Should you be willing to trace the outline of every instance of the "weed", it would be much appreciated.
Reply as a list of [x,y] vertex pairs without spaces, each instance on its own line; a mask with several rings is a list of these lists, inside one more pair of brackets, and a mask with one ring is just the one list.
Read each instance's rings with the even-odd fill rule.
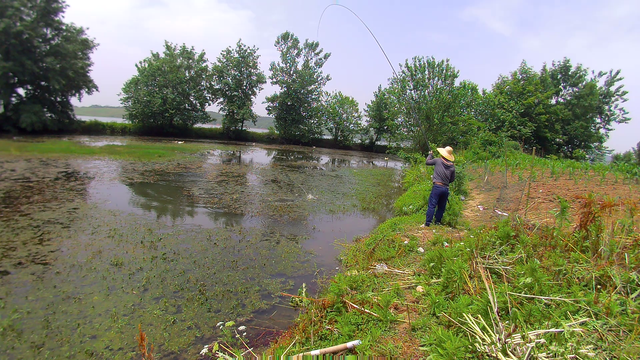
[[[359,355],[407,356],[407,349],[396,346],[399,340],[422,353],[408,356],[437,359],[492,358],[500,359],[595,358],[634,358],[639,354],[638,331],[640,288],[640,243],[634,221],[638,204],[592,194],[579,197],[574,218],[570,200],[558,197],[552,226],[532,223],[515,215],[484,228],[473,229],[458,238],[433,234],[426,238],[413,235],[416,224],[421,222],[429,188],[425,170],[418,165],[405,169],[404,185],[407,191],[396,203],[397,217],[386,221],[370,234],[345,247],[342,256],[345,273],[337,275],[318,296],[324,301],[312,301],[298,319],[286,342],[275,344],[272,351],[278,352],[289,346],[293,352],[311,347],[308,334],[313,327],[314,348],[359,338],[367,340],[357,349]],[[594,169],[558,159],[552,171],[554,177],[569,173],[577,177]],[[548,164],[546,159],[526,159],[510,154],[521,161],[516,167]],[[408,322],[410,329],[408,334],[390,336]],[[377,315],[354,309],[345,299]],[[539,171],[529,168],[529,181]],[[597,174],[608,174],[604,166]],[[530,186],[517,195],[530,192]],[[422,246],[425,252],[415,251]]]
[[141,355],[143,360],[153,360],[154,358],[153,352],[154,348],[153,344],[148,345],[148,339],[146,335],[142,330],[141,324],[139,324],[139,333],[136,338],[138,345],[138,349]]

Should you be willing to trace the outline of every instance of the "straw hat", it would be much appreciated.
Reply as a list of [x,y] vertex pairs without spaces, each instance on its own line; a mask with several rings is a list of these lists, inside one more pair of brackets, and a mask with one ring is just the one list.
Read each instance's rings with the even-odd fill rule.
[[437,148],[437,150],[440,154],[443,157],[448,160],[453,162],[455,159],[454,155],[453,154],[453,149],[449,146],[448,146],[444,148]]

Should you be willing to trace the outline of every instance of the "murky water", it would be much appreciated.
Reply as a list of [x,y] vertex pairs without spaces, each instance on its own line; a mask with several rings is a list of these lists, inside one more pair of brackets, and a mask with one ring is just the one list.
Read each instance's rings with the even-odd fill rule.
[[[103,159],[0,159],[0,351],[6,359],[35,358],[134,358],[137,350],[136,336],[139,323],[162,358],[194,359],[201,347],[221,335],[215,324],[230,320],[247,327],[246,337],[253,346],[260,346],[289,326],[296,315],[281,292],[296,293],[303,282],[315,291],[317,278],[339,272],[339,244],[366,233],[390,216],[391,205],[399,194],[398,175],[399,162],[372,154],[288,147],[268,147],[211,143],[210,149],[185,160],[161,162],[132,162]],[[112,143],[126,144],[130,138],[76,138],[97,145]]]

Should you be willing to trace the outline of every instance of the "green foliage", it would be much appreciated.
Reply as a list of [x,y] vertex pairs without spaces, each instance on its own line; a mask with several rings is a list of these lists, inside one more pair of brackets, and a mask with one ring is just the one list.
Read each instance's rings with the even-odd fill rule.
[[88,121],[82,121],[78,123],[77,128],[77,132],[84,135],[117,135],[121,136],[126,135],[137,135],[139,132],[138,128],[135,125],[127,123],[105,122],[94,120]]
[[483,161],[502,156],[504,152],[506,141],[504,134],[496,134],[489,131],[482,131],[477,134],[474,141],[465,153],[469,158],[475,161]]
[[345,95],[338,91],[327,95],[324,100],[323,109],[323,113],[325,128],[330,134],[335,143],[339,145],[353,145],[356,136],[361,132],[361,115],[358,102],[354,98]]
[[[552,95],[549,90],[545,89],[540,79],[540,75],[523,61],[519,67],[508,76],[500,76],[492,88],[491,92],[485,93],[483,99],[484,120],[488,130],[495,134],[502,134],[508,138],[519,142],[529,151],[535,146],[546,146],[545,151],[549,152],[551,144],[536,142],[540,134],[558,132],[554,129],[548,129],[547,126],[554,127],[559,125],[550,120],[548,112]],[[549,141],[554,140],[549,136]]]
[[408,215],[424,213],[426,210],[428,203],[428,199],[431,191],[432,185],[430,182],[424,181],[412,186],[402,195],[398,199],[394,204],[394,208],[396,215]]
[[370,145],[374,145],[381,140],[385,140],[390,144],[393,139],[397,137],[397,119],[398,115],[393,105],[393,100],[387,89],[382,89],[382,85],[373,93],[374,97],[371,103],[366,104],[365,110],[366,118],[366,137]]
[[621,104],[625,102],[627,93],[619,83],[623,80],[619,71],[591,73],[580,64],[573,66],[570,60],[566,58],[558,62],[552,62],[551,66],[544,65],[539,73],[523,61],[519,68],[508,76],[501,76],[489,92],[484,94],[481,118],[489,130],[494,134],[502,133],[512,140],[520,143],[523,149],[530,152],[535,146],[539,153],[547,155],[558,155],[569,158],[584,158],[585,153],[591,158],[601,157],[605,150],[603,146],[614,123],[627,123],[630,119]]
[[399,134],[404,134],[404,140],[410,141],[412,148],[426,154],[430,149],[429,142],[444,143],[454,146],[469,144],[479,124],[475,119],[478,103],[480,96],[476,85],[468,81],[464,81],[459,85],[455,84],[460,73],[446,60],[437,61],[432,57],[415,57],[410,61],[406,60],[397,77],[390,79],[390,91],[393,97],[399,114],[398,123]]
[[289,141],[307,142],[322,135],[322,126],[320,118],[322,109],[320,105],[322,100],[324,85],[330,80],[330,76],[322,74],[322,67],[330,57],[330,53],[323,53],[318,42],[306,40],[301,46],[299,39],[292,33],[287,31],[278,36],[275,43],[275,47],[280,53],[280,62],[272,62],[270,66],[271,75],[270,76],[271,84],[280,88],[280,92],[266,97],[268,115],[275,117],[275,129],[283,140]]
[[191,128],[195,124],[211,122],[211,120],[205,109],[212,103],[212,88],[210,82],[210,69],[204,52],[198,53],[192,48],[187,48],[184,44],[179,47],[166,41],[163,54],[152,52],[151,56],[141,61],[136,65],[137,73],[125,83],[122,89],[123,96],[120,100],[126,111],[125,118],[131,122],[156,132],[161,131],[173,131],[177,129]]
[[239,40],[234,49],[230,47],[222,51],[211,71],[217,99],[224,116],[222,126],[225,133],[231,133],[235,131],[244,129],[245,121],[251,121],[255,126],[257,117],[252,108],[254,104],[253,100],[266,82],[266,78],[259,66],[259,56],[256,47],[248,47]]
[[505,166],[508,170],[520,174],[531,171],[531,175],[534,179],[536,174],[542,172],[548,172],[555,176],[566,174],[577,181],[583,177],[597,175],[603,178],[610,174],[628,179],[633,179],[637,181],[640,177],[640,167],[631,164],[623,163],[616,163],[606,164],[602,162],[592,162],[578,161],[571,159],[562,159],[551,156],[547,158],[529,155],[521,152],[518,145],[514,142],[510,141],[506,141],[503,148],[496,152],[494,156],[489,156],[481,152],[476,152],[473,147],[471,150],[458,153],[457,157],[462,156],[467,160],[468,167],[478,167],[478,163],[482,163],[484,174],[488,171],[505,172]]
[[454,330],[450,330],[442,328],[436,328],[433,333],[426,333],[421,341],[423,345],[420,349],[426,352],[430,356],[426,359],[435,360],[452,360],[469,358],[468,354],[471,345],[469,339],[465,336],[461,335]]
[[613,163],[618,164],[627,164],[640,166],[640,143],[639,141],[636,147],[623,153],[617,153],[613,154],[611,159]]
[[[335,277],[319,295],[321,299],[313,304],[325,304],[326,309],[313,305],[314,316],[303,315],[298,320],[305,330],[294,334],[300,336],[294,347],[302,348],[310,346],[308,336],[310,323],[329,331],[314,333],[315,349],[349,340],[345,332],[368,340],[355,350],[361,356],[399,354],[396,344],[407,337],[419,340],[422,354],[411,356],[416,358],[447,359],[498,358],[509,351],[522,359],[527,352],[561,358],[592,355],[596,358],[636,358],[640,353],[638,334],[640,279],[636,271],[640,265],[640,244],[637,240],[637,204],[592,195],[584,197],[576,224],[572,224],[570,203],[559,197],[554,226],[533,225],[516,217],[508,218],[487,227],[460,232],[437,227],[426,231],[415,229],[424,219],[424,213],[410,209],[424,207],[429,193],[428,171],[419,155],[404,153],[413,165],[405,169],[402,183],[408,191],[395,202],[399,217],[387,220],[368,236],[353,241],[341,254],[343,272]],[[518,144],[505,140],[497,156],[482,162],[489,168],[500,172],[506,165],[512,172],[524,169],[535,172],[589,176],[612,173],[616,168],[603,164],[591,164],[573,160],[540,158],[520,153]],[[452,194],[466,194],[466,179],[474,165],[469,162],[473,158],[466,152],[457,154],[456,179],[451,188]],[[397,322],[409,322],[405,307],[411,307],[410,333],[399,336],[393,330],[404,327]],[[343,298],[376,313],[378,317],[355,310],[346,305]],[[614,207],[626,214],[622,220],[608,215]],[[455,213],[456,204],[450,203],[447,212]]]
[[404,162],[412,166],[414,165],[418,165],[424,163],[425,163],[426,157],[421,154],[416,152],[406,151],[404,151],[406,150],[401,148],[397,151],[394,151],[395,155],[396,155],[401,158]]
[[64,11],[66,6],[63,0],[38,1],[34,0],[17,0],[0,2],[0,32],[2,36],[0,43],[0,103],[2,107],[0,114],[0,130],[9,131],[54,131],[67,129],[73,125],[75,119],[70,99],[76,97],[81,99],[84,94],[91,94],[99,89],[89,75],[92,64],[90,56],[97,46],[93,39],[86,36],[85,29],[63,21]]

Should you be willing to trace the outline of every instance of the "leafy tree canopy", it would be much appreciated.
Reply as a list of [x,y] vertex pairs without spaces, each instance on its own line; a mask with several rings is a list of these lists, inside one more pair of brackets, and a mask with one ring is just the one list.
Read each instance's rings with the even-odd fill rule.
[[390,90],[394,97],[399,115],[398,124],[400,131],[416,149],[426,154],[430,149],[430,143],[445,144],[456,146],[464,139],[472,135],[473,116],[476,112],[476,104],[479,98],[477,86],[470,82],[464,82],[460,85],[455,84],[460,73],[450,64],[448,59],[439,61],[432,57],[414,57],[411,61],[407,60],[402,66],[398,76],[390,80]]
[[277,37],[275,47],[280,53],[280,60],[270,64],[270,76],[271,84],[280,87],[280,92],[266,97],[268,114],[275,118],[274,125],[281,138],[286,141],[296,141],[307,142],[314,138],[320,137],[322,133],[321,119],[323,88],[330,79],[330,75],[323,75],[322,67],[330,57],[330,53],[323,53],[318,42],[306,40],[302,45],[299,39],[292,33],[287,31]]
[[365,108],[367,133],[370,136],[368,140],[371,145],[375,145],[379,141],[385,139],[390,143],[397,133],[397,121],[398,115],[393,103],[393,99],[389,93],[388,89],[383,89],[381,85],[374,93],[374,97],[371,103],[366,104]]
[[239,40],[236,45],[235,49],[230,47],[222,51],[216,62],[212,67],[212,72],[217,101],[224,116],[222,123],[224,131],[228,133],[244,129],[245,121],[251,121],[255,125],[257,116],[252,109],[254,103],[253,101],[266,82],[266,77],[259,67],[259,56],[256,47],[248,47]]
[[63,22],[63,16],[66,6],[63,0],[14,0],[0,2],[0,95],[0,102],[2,109],[0,116],[0,125],[3,130],[14,131],[18,130],[35,131],[64,129],[75,120],[71,99],[75,97],[81,99],[84,94],[91,94],[99,89],[89,75],[93,64],[89,56],[98,45],[87,36],[83,28]]
[[534,147],[549,155],[560,155],[566,157],[581,157],[583,153],[593,157],[600,156],[604,149],[604,144],[614,123],[625,123],[629,121],[628,113],[621,105],[627,100],[619,70],[606,72],[591,72],[580,64],[573,66],[570,60],[566,58],[558,62],[552,62],[551,67],[545,64],[539,73],[523,62],[519,68],[508,76],[501,76],[485,97],[485,104],[488,110],[483,120],[492,131],[504,133],[509,139],[519,142],[523,148],[529,150]]
[[358,102],[353,98],[345,95],[338,91],[330,94],[326,94],[323,111],[325,128],[331,135],[332,139],[338,144],[343,145],[352,145],[357,135],[362,132],[362,115],[360,111]]
[[184,44],[180,47],[165,41],[165,48],[163,54],[152,52],[150,56],[136,64],[137,73],[125,83],[122,89],[122,95],[121,102],[125,109],[125,118],[134,124],[138,124],[157,131],[171,131],[177,128],[187,128],[199,123],[206,123],[212,121],[205,109],[212,104],[213,94],[209,64],[204,51],[197,53],[193,48],[188,48]]

